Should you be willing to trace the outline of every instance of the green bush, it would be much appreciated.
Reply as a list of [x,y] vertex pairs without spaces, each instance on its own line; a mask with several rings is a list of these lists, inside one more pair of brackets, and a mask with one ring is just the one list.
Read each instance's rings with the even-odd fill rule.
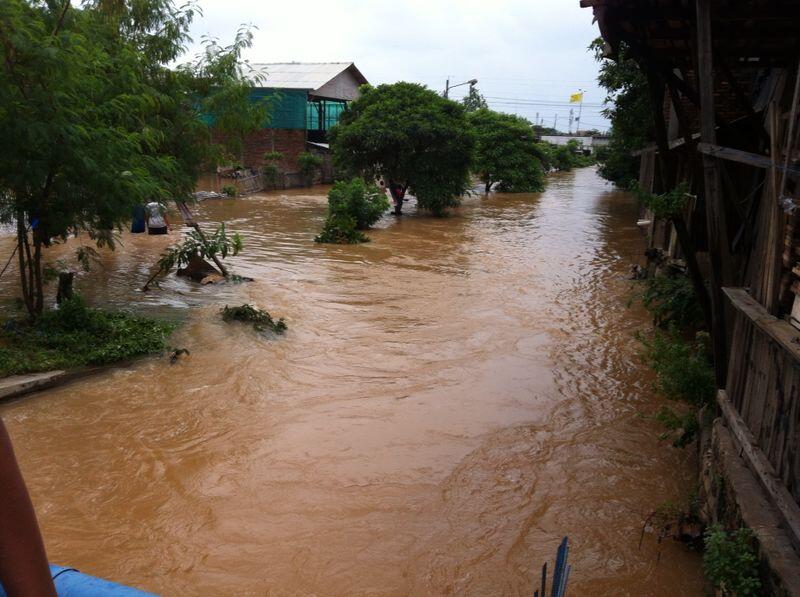
[[649,338],[641,338],[644,345],[643,355],[646,362],[650,365],[657,375],[657,389],[671,400],[686,402],[699,408],[713,402],[715,391],[715,381],[713,365],[704,342],[699,339],[693,342],[686,341],[672,329],[665,331],[656,329]]
[[713,584],[722,591],[723,595],[734,595],[738,597],[756,596],[761,594],[761,582],[759,576],[759,568],[758,559],[752,545],[753,534],[748,528],[742,528],[728,533],[719,524],[707,528],[704,538],[705,546],[703,561],[706,574]]
[[235,197],[237,194],[237,189],[235,185],[226,185],[222,187],[222,194],[223,194],[229,197]]
[[320,169],[323,162],[321,158],[309,152],[303,152],[298,157],[298,166],[299,172],[305,183],[309,185],[313,182],[313,178]]
[[704,325],[704,318],[693,287],[688,278],[683,275],[657,275],[644,281],[644,290],[642,294],[642,301],[644,305],[653,316],[655,325],[662,327],[673,325],[680,329],[687,330],[698,330]]
[[360,232],[375,223],[389,208],[389,201],[385,193],[375,185],[368,184],[362,179],[356,178],[350,181],[340,181],[334,184],[328,195],[328,214],[322,232],[314,239],[318,243],[353,244],[361,242],[366,242],[370,239]]
[[369,242],[369,238],[356,228],[356,221],[354,217],[343,214],[329,214],[325,221],[322,231],[314,240],[318,243],[341,244],[353,244]]
[[283,156],[282,152],[272,151],[264,154],[265,163],[262,167],[262,175],[266,183],[273,186],[278,186],[282,172],[278,164],[282,160]]
[[83,366],[108,364],[165,350],[167,339],[174,329],[174,324],[124,312],[114,312],[89,308],[80,297],[76,296],[61,303],[60,309],[46,312],[33,323],[12,321],[7,321],[0,335],[0,375],[4,376],[29,372],[74,368]]

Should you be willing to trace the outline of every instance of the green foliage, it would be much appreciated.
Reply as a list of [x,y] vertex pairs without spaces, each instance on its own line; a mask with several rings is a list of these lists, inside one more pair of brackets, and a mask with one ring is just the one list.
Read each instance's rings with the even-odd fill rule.
[[8,321],[0,333],[0,376],[57,369],[66,369],[84,366],[109,364],[164,350],[169,336],[174,329],[174,324],[123,312],[106,311],[89,308],[81,298],[76,296],[61,303],[60,308],[53,311],[47,311],[33,323]]
[[221,190],[223,194],[229,197],[236,197],[237,193],[237,189],[235,185],[224,185]]
[[449,207],[458,206],[461,196],[469,186],[469,173],[474,141],[463,106],[447,99],[421,85],[403,82],[363,88],[361,96],[344,111],[338,124],[330,132],[335,164],[338,172],[351,176],[361,176],[366,180],[384,179],[387,183],[401,185],[417,198],[419,207],[430,210],[434,215],[443,215]]
[[244,304],[237,307],[231,307],[225,306],[221,313],[223,320],[227,322],[236,321],[251,323],[256,331],[263,332],[271,332],[277,334],[282,334],[286,331],[287,326],[283,318],[275,321],[268,312],[259,309],[249,304]]
[[334,184],[328,195],[328,214],[322,232],[314,240],[319,243],[352,244],[369,241],[369,238],[358,231],[368,229],[389,209],[389,201],[385,192],[375,185],[368,184],[362,179],[356,178],[350,181],[340,181]]
[[316,174],[320,169],[323,162],[321,157],[309,152],[303,152],[298,157],[298,166],[300,174],[306,184],[311,184]]
[[682,182],[674,188],[669,191],[662,194],[654,194],[643,191],[637,184],[631,186],[633,192],[645,206],[653,211],[654,215],[658,218],[670,218],[682,215],[688,199],[691,195],[688,194],[688,182]]
[[279,162],[283,159],[283,155],[281,152],[273,151],[264,154],[265,163],[262,167],[262,174],[266,183],[272,186],[277,186],[280,181],[281,173]]
[[589,49],[594,52],[596,60],[601,64],[598,83],[608,91],[605,100],[607,106],[603,111],[604,116],[611,121],[610,144],[597,155],[600,166],[598,172],[605,178],[624,188],[637,179],[639,159],[631,154],[654,141],[654,128],[652,118],[647,80],[634,60],[629,57],[629,52],[625,45],[621,44],[618,56],[613,60],[603,57],[604,41],[598,38],[591,44]]
[[474,131],[476,142],[472,168],[484,184],[487,193],[491,190],[492,184],[498,184],[498,189],[504,192],[538,192],[544,190],[544,178],[543,157],[540,146],[536,143],[534,133],[530,123],[521,117],[496,112],[482,108],[468,114],[468,120]]
[[315,242],[319,243],[336,244],[356,244],[370,241],[370,238],[357,229],[356,225],[356,221],[354,217],[346,214],[329,214],[324,223],[323,228],[319,235],[315,237]]
[[483,110],[488,109],[488,104],[483,96],[474,86],[470,86],[468,95],[463,98],[461,102],[467,112],[474,112],[478,110]]
[[583,167],[591,165],[594,161],[593,157],[583,155],[580,145],[576,140],[572,139],[565,145],[557,145],[546,142],[540,144],[540,150],[543,156],[543,161],[547,169],[551,169],[559,171],[569,171],[577,167]]
[[645,280],[642,301],[644,305],[653,316],[655,325],[662,327],[675,326],[680,329],[687,330],[698,330],[704,325],[704,318],[693,287],[688,278],[680,273],[673,275],[658,275]]
[[159,271],[163,276],[176,266],[181,267],[187,265],[193,256],[198,256],[204,259],[210,259],[218,255],[224,260],[229,254],[236,257],[243,247],[242,237],[237,233],[228,236],[223,222],[213,234],[204,238],[197,230],[190,230],[180,243],[166,251],[158,261]]
[[761,594],[761,583],[759,575],[759,564],[757,556],[752,546],[753,536],[752,531],[744,527],[731,532],[726,532],[719,524],[707,528],[704,538],[705,546],[703,561],[706,574],[713,584],[722,591],[723,595],[734,595],[738,597],[756,596]]
[[687,446],[696,436],[699,430],[699,424],[696,410],[679,413],[668,406],[662,405],[655,415],[656,420],[664,426],[666,431],[660,435],[660,439],[671,439],[673,447],[683,448]]
[[366,183],[363,179],[357,178],[348,182],[340,181],[334,184],[328,194],[329,212],[333,214],[346,214],[355,218],[356,228],[362,230],[370,228],[389,208],[389,201],[385,192],[376,185]]
[[665,331],[656,329],[650,338],[641,338],[644,346],[643,355],[645,360],[653,369],[657,376],[657,389],[670,400],[682,401],[698,407],[713,403],[715,384],[713,365],[704,341],[704,334],[698,334],[698,339],[692,342],[686,341],[672,329]]
[[[33,317],[43,312],[42,255],[51,240],[84,230],[100,245],[114,246],[113,231],[127,223],[134,205],[190,195],[200,170],[234,148],[243,134],[265,122],[266,105],[249,101],[252,82],[242,74],[240,55],[253,39],[248,29],[239,31],[233,44],[224,47],[209,39],[195,62],[174,67],[184,50],[196,8],[190,3],[178,9],[172,1],[67,3],[9,0],[0,3],[0,135],[6,142],[0,145],[0,221],[17,223],[17,245],[23,260],[19,279],[26,308]],[[212,143],[207,124],[209,113],[227,141],[226,145]]]

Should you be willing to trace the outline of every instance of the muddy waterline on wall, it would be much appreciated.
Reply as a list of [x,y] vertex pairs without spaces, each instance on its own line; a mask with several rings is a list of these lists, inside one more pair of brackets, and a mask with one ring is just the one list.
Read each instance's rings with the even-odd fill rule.
[[[700,558],[648,534],[639,549],[642,520],[659,502],[683,499],[692,485],[692,454],[658,443],[659,424],[646,417],[658,408],[650,374],[636,357],[635,330],[647,325],[647,315],[629,303],[629,268],[643,250],[634,199],[605,185],[590,168],[553,176],[545,193],[470,198],[451,218],[418,217],[412,204],[402,219],[386,216],[364,246],[323,246],[311,242],[325,215],[324,188],[201,203],[196,209],[200,222],[224,221],[245,236],[244,254],[229,260],[234,271],[256,281],[236,286],[194,287],[172,277],[153,293],[138,292],[159,252],[176,237],[124,236],[123,245],[75,283],[93,303],[129,307],[186,320],[171,342],[192,354],[171,367],[167,359],[149,359],[0,407],[31,490],[52,561],[165,595],[530,595],[542,563],[553,558],[562,535],[571,537],[570,595],[701,595]],[[222,305],[250,302],[286,318],[290,331],[278,340],[263,339],[244,326],[224,324],[217,314]],[[0,292],[12,297],[15,280],[6,274]]]

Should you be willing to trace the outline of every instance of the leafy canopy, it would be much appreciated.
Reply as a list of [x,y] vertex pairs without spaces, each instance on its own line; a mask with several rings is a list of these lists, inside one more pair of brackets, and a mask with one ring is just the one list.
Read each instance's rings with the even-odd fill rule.
[[474,140],[467,121],[464,107],[455,102],[445,99],[422,85],[402,82],[378,87],[362,86],[361,97],[353,102],[343,113],[339,123],[331,131],[330,136],[335,163],[339,172],[373,181],[382,176],[387,182],[400,184],[416,196],[420,207],[442,216],[448,207],[458,206],[461,195],[468,189],[469,172]]
[[483,108],[469,114],[469,121],[475,133],[476,142],[473,165],[473,172],[482,180],[487,193],[496,182],[500,191],[507,192],[538,192],[544,190],[544,169],[542,164],[543,158],[541,147],[536,143],[534,131],[530,123],[521,117],[500,113]]
[[631,58],[625,45],[621,44],[617,57],[613,60],[603,57],[604,45],[603,39],[596,39],[589,47],[600,64],[598,83],[608,92],[605,101],[606,107],[601,113],[611,121],[610,144],[599,152],[598,159],[600,163],[599,172],[602,176],[620,186],[625,187],[638,178],[638,160],[631,155],[633,151],[638,150],[654,140],[654,130],[650,106],[648,85],[646,78],[635,61]]

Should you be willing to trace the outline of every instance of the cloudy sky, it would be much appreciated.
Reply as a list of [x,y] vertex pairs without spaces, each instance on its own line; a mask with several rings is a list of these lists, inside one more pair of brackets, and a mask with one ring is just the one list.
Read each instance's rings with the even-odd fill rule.
[[[196,44],[204,36],[213,36],[224,42],[231,40],[242,23],[256,26],[254,44],[245,57],[251,62],[316,61],[353,61],[372,84],[403,80],[426,84],[431,88],[442,91],[449,76],[452,85],[474,78],[492,108],[535,119],[537,114],[550,127],[557,114],[559,130],[567,131],[570,108],[578,108],[568,103],[570,94],[584,89],[583,127],[605,129],[608,125],[599,112],[604,93],[596,85],[597,64],[585,48],[598,34],[590,9],[580,9],[577,0],[328,0],[300,0],[276,2],[245,0],[198,0],[204,14],[193,25],[192,34]],[[458,98],[468,89],[467,85],[451,91],[451,97]]]

